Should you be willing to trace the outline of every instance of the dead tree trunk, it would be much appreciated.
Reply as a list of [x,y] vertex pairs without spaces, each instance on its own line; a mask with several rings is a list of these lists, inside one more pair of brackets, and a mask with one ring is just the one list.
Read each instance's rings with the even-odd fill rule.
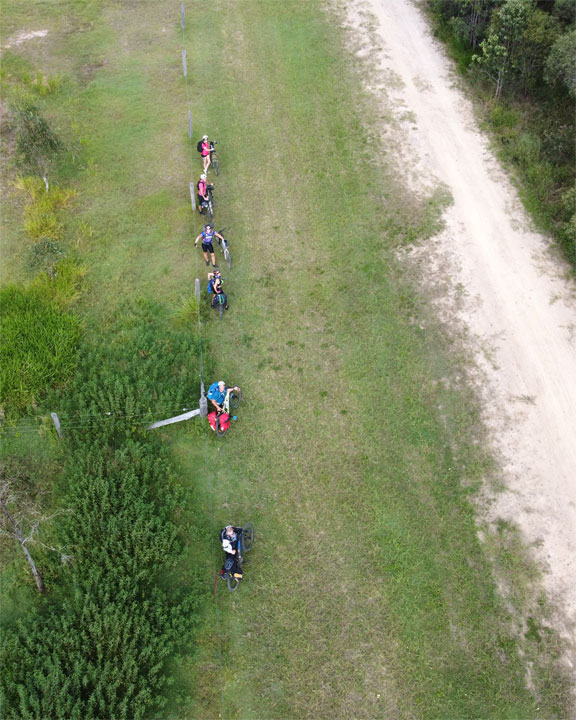
[[26,543],[29,538],[24,538],[21,527],[9,512],[4,500],[0,500],[0,505],[4,513],[11,525],[13,529],[11,533],[14,538],[18,541],[27,560],[30,566],[38,589],[40,593],[45,593],[45,587],[41,576],[26,546]]

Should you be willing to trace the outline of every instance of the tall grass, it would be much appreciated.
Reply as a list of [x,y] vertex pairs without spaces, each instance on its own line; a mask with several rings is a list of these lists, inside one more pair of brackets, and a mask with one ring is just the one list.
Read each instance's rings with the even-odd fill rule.
[[0,290],[0,401],[6,411],[20,410],[38,401],[48,388],[69,378],[75,368],[79,334],[79,318],[60,308],[54,300],[50,286],[37,284],[29,287],[7,286]]

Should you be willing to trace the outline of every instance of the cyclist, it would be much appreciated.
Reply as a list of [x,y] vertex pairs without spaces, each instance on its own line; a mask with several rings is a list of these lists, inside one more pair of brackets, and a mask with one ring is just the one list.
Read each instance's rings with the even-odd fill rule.
[[203,163],[203,169],[204,173],[207,173],[208,168],[211,163],[210,158],[211,144],[208,139],[208,135],[204,135],[201,142],[199,143],[200,151]]
[[211,303],[212,307],[218,307],[218,301],[217,296],[222,295],[224,302],[224,307],[227,311],[228,307],[227,297],[223,290],[221,273],[218,268],[214,268],[214,272],[208,274],[209,285],[208,286],[208,292],[213,293],[213,297]]
[[197,186],[198,209],[200,214],[203,214],[204,210],[203,203],[208,203],[208,193],[207,195],[208,185],[206,179],[206,174],[202,173],[200,176]]
[[224,240],[223,236],[214,230],[214,224],[206,224],[201,232],[195,240],[194,244],[197,248],[198,241],[202,239],[202,248],[206,265],[209,266],[210,262],[208,257],[210,253],[213,267],[216,267],[216,262],[213,244],[212,244],[214,236],[218,237],[220,240]]
[[242,570],[237,551],[239,535],[242,529],[228,524],[220,533],[220,540],[226,556],[224,566],[221,571],[221,575],[227,573],[231,574],[240,579],[242,578]]
[[227,396],[233,391],[239,392],[239,388],[236,386],[228,389],[224,381],[219,381],[211,384],[208,390],[207,397],[215,407],[218,413],[221,413],[223,408],[223,404]]

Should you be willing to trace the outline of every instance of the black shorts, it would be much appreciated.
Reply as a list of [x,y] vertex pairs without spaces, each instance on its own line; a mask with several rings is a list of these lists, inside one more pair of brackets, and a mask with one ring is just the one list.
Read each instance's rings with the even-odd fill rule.
[[214,249],[212,243],[206,244],[205,244],[203,242],[202,247],[203,252],[214,254]]

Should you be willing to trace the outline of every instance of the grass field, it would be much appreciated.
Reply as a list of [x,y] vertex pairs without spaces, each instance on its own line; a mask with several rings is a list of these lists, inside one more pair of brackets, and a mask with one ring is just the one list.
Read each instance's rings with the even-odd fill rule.
[[[47,108],[63,131],[81,138],[78,154],[60,169],[60,182],[73,184],[80,193],[65,227],[71,248],[90,268],[80,306],[86,333],[103,341],[126,297],[158,298],[165,306],[167,323],[206,267],[191,242],[200,225],[189,211],[188,182],[201,172],[198,155],[189,156],[185,86],[180,61],[182,42],[187,50],[195,139],[205,131],[219,140],[222,171],[216,182],[217,225],[229,225],[234,269],[224,274],[231,307],[222,324],[204,312],[207,382],[222,377],[243,387],[245,402],[229,435],[221,442],[194,423],[162,432],[192,499],[182,515],[183,526],[211,527],[213,535],[193,533],[182,572],[199,565],[206,578],[201,629],[186,652],[169,666],[175,680],[159,718],[393,717],[402,718],[528,718],[565,716],[566,688],[556,663],[557,639],[540,628],[540,616],[532,617],[533,632],[525,633],[524,590],[531,572],[515,555],[507,559],[509,537],[505,528],[487,544],[480,542],[474,499],[493,473],[473,397],[461,380],[465,358],[447,340],[394,252],[405,239],[426,238],[439,220],[429,199],[412,197],[387,170],[390,152],[377,141],[371,104],[362,89],[362,66],[348,54],[336,11],[328,12],[320,0],[219,0],[188,5],[186,30],[181,37],[179,3],[98,4],[62,3],[45,16],[53,34],[42,45],[46,65],[70,78]],[[211,596],[213,573],[221,559],[214,532],[227,522],[239,523],[254,521],[257,535],[243,585],[235,595]],[[18,228],[4,228],[3,247],[17,275],[22,274]],[[514,591],[512,608],[497,592],[496,569],[505,573]],[[11,33],[22,26],[23,3],[7,3]],[[525,674],[529,662],[535,692],[527,690]],[[33,62],[34,52],[25,44],[20,52]]]

